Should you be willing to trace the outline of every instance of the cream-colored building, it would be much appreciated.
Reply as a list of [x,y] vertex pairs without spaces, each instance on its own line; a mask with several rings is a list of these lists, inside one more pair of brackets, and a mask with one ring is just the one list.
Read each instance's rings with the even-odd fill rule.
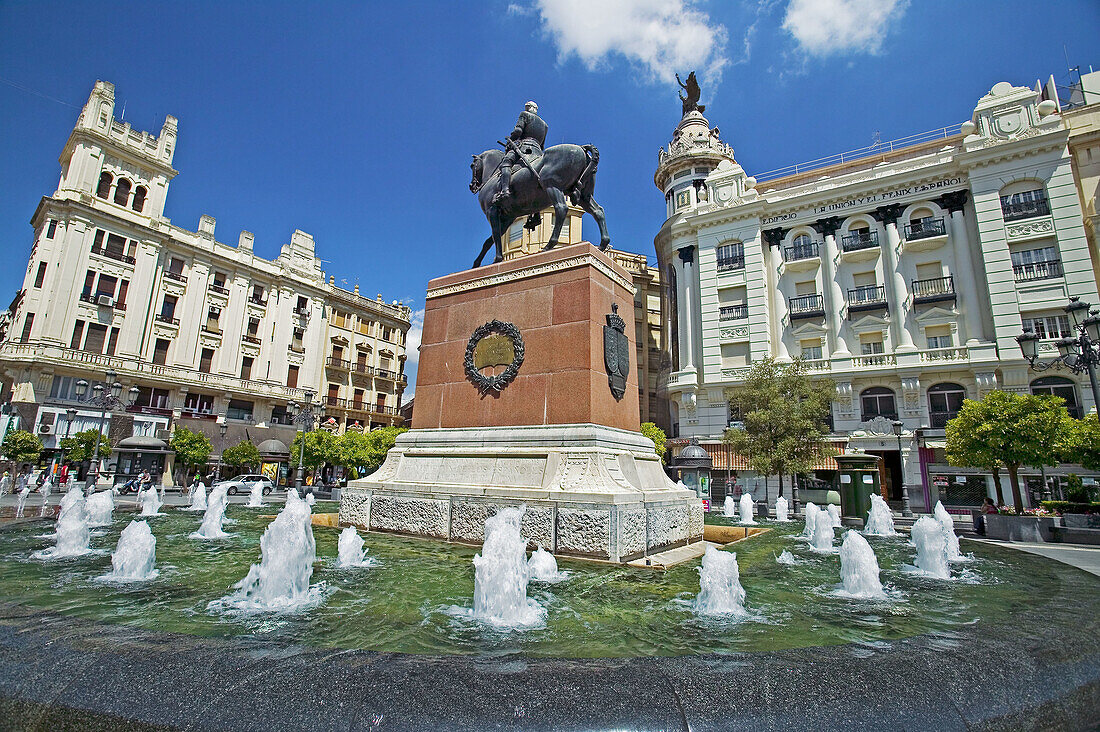
[[[254,254],[252,233],[242,231],[235,245],[216,240],[214,217],[201,216],[197,231],[182,229],[163,215],[169,185],[177,173],[173,166],[178,134],[176,118],[168,116],[158,135],[138,131],[115,119],[113,84],[97,82],[60,156],[61,174],[56,192],[42,199],[33,216],[34,237],[23,287],[11,309],[11,323],[0,349],[0,367],[11,386],[11,403],[25,428],[36,430],[50,449],[69,428],[66,409],[78,408],[72,432],[98,426],[100,411],[76,399],[76,383],[82,379],[95,385],[112,369],[126,390],[137,386],[137,401],[125,410],[114,410],[107,429],[113,441],[132,435],[164,438],[178,424],[202,430],[211,436],[216,451],[247,436],[257,443],[274,436],[288,445],[295,433],[286,409],[290,402],[304,403],[307,390],[326,406],[326,426],[338,430],[400,424],[397,412],[404,386],[405,337],[410,325],[410,308],[341,289],[322,270],[311,235],[296,230],[273,261]],[[215,421],[231,425],[226,438],[219,436]]]
[[[813,372],[837,382],[831,425],[840,443],[881,455],[891,499],[900,500],[902,484],[908,486],[914,508],[927,510],[942,494],[954,503],[980,502],[987,489],[982,472],[951,468],[943,461],[943,428],[968,398],[978,399],[993,389],[1057,394],[1077,416],[1095,407],[1086,377],[1064,370],[1039,373],[1029,368],[1015,339],[1027,328],[1041,335],[1041,357],[1056,356],[1055,342],[1071,332],[1064,308],[1070,297],[1100,303],[1070,152],[1070,126],[1053,101],[1043,101],[1035,90],[1001,82],[979,100],[969,120],[946,129],[754,177],[738,164],[731,149],[698,111],[684,115],[670,144],[659,152],[655,183],[665,197],[667,218],[654,242],[668,291],[663,342],[673,363],[668,383],[675,435],[717,441],[733,420],[723,391],[740,383],[756,360],[802,358]],[[903,423],[900,447],[891,427],[896,419]]]

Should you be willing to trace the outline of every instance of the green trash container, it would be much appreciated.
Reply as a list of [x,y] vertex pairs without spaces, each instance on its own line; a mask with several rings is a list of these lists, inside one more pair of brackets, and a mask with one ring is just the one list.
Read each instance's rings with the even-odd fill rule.
[[857,452],[850,452],[845,454],[833,456],[838,468],[836,488],[841,498],[841,511],[843,516],[863,519],[867,517],[871,504],[870,496],[874,493],[880,493],[880,456]]

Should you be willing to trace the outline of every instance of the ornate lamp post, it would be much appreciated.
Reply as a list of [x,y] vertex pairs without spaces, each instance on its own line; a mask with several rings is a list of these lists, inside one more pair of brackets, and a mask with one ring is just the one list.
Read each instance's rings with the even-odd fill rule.
[[1016,337],[1022,353],[1032,369],[1036,371],[1065,367],[1075,374],[1084,372],[1088,373],[1095,406],[1100,410],[1100,387],[1097,382],[1096,366],[1100,361],[1100,318],[1097,310],[1091,310],[1091,305],[1080,301],[1078,297],[1071,297],[1068,305],[1064,308],[1077,335],[1059,340],[1055,343],[1059,356],[1045,363],[1038,360],[1038,351],[1039,335],[1029,330]]
[[84,398],[88,390],[88,382],[83,379],[76,381],[75,392],[78,399],[94,406],[99,406],[101,410],[98,428],[96,445],[92,458],[92,464],[88,482],[91,486],[91,492],[94,492],[98,481],[99,469],[99,450],[102,440],[105,417],[108,410],[123,409],[135,402],[140,390],[134,385],[129,390],[130,402],[124,402],[120,399],[123,387],[121,383],[117,381],[117,373],[112,369],[105,373],[108,387],[97,383],[93,388],[93,396],[87,399]]
[[302,427],[302,439],[300,449],[299,463],[295,483],[296,488],[301,492],[304,478],[304,452],[306,435],[314,429],[314,421],[324,416],[323,406],[313,404],[314,392],[307,389],[304,394],[304,402],[302,406],[292,401],[287,407],[294,423]]
[[898,441],[899,461],[901,475],[902,489],[902,499],[903,503],[902,514],[905,518],[913,516],[907,487],[905,479],[905,468],[904,459],[902,451],[902,434],[904,425],[901,420],[894,420],[892,424],[893,431]]
[[216,484],[220,479],[220,472],[222,464],[222,455],[224,451],[225,438],[228,428],[228,424],[226,419],[226,415],[223,414],[219,422],[220,441],[218,462],[217,462],[214,481]]

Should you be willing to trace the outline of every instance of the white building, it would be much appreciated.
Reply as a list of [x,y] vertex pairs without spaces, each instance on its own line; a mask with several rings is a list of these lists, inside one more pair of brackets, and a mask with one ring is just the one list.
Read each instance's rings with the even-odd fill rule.
[[[328,428],[338,430],[400,424],[397,410],[404,387],[405,335],[410,325],[409,308],[340,289],[322,272],[312,236],[297,230],[272,262],[254,255],[252,233],[242,232],[235,246],[216,241],[214,217],[201,216],[197,233],[180,228],[163,216],[169,185],[178,172],[172,166],[177,140],[177,119],[168,115],[158,136],[136,130],[114,118],[114,86],[98,81],[61,154],[61,177],[55,194],[42,198],[32,219],[35,234],[23,287],[11,309],[11,324],[0,350],[0,367],[11,386],[11,403],[24,428],[38,431],[49,449],[69,430],[66,409],[79,408],[71,432],[97,427],[101,411],[76,401],[76,381],[101,382],[112,369],[125,388],[138,387],[136,404],[113,413],[107,429],[114,442],[131,435],[156,437],[180,424],[208,432],[216,450],[248,437],[256,443],[274,437],[289,445],[294,433],[286,410],[290,401],[302,403],[309,390],[326,406]],[[223,439],[213,421],[228,421],[231,430]]]
[[[892,500],[901,498],[901,472],[915,508],[928,507],[942,487],[962,503],[980,501],[986,490],[981,473],[943,466],[943,427],[967,398],[979,398],[992,389],[1057,393],[1077,415],[1094,407],[1086,378],[1065,371],[1033,372],[1023,359],[1015,337],[1028,327],[1044,338],[1040,350],[1054,356],[1054,342],[1070,332],[1063,308],[1070,296],[1098,304],[1097,290],[1067,143],[1070,133],[1054,102],[1041,102],[1034,90],[1001,82],[978,101],[971,120],[955,127],[752,178],[737,164],[732,151],[697,111],[684,116],[670,145],[660,151],[655,182],[666,198],[667,219],[654,241],[667,289],[664,341],[674,364],[667,386],[677,436],[717,440],[731,421],[723,390],[738,383],[754,361],[770,356],[785,362],[799,356],[838,384],[832,417],[839,443],[881,455]],[[898,418],[905,424],[900,453],[890,424]]]

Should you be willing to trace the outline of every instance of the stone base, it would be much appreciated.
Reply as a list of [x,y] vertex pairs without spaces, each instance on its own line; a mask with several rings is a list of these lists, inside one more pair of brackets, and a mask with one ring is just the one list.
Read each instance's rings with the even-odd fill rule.
[[557,555],[625,563],[654,551],[703,540],[703,504],[692,491],[679,489],[664,473],[650,441],[638,433],[593,424],[412,430],[399,436],[380,469],[365,479],[350,482],[340,498],[340,522],[368,529],[475,544],[483,542],[485,520],[505,506],[526,506],[521,530],[532,545],[540,545]]

